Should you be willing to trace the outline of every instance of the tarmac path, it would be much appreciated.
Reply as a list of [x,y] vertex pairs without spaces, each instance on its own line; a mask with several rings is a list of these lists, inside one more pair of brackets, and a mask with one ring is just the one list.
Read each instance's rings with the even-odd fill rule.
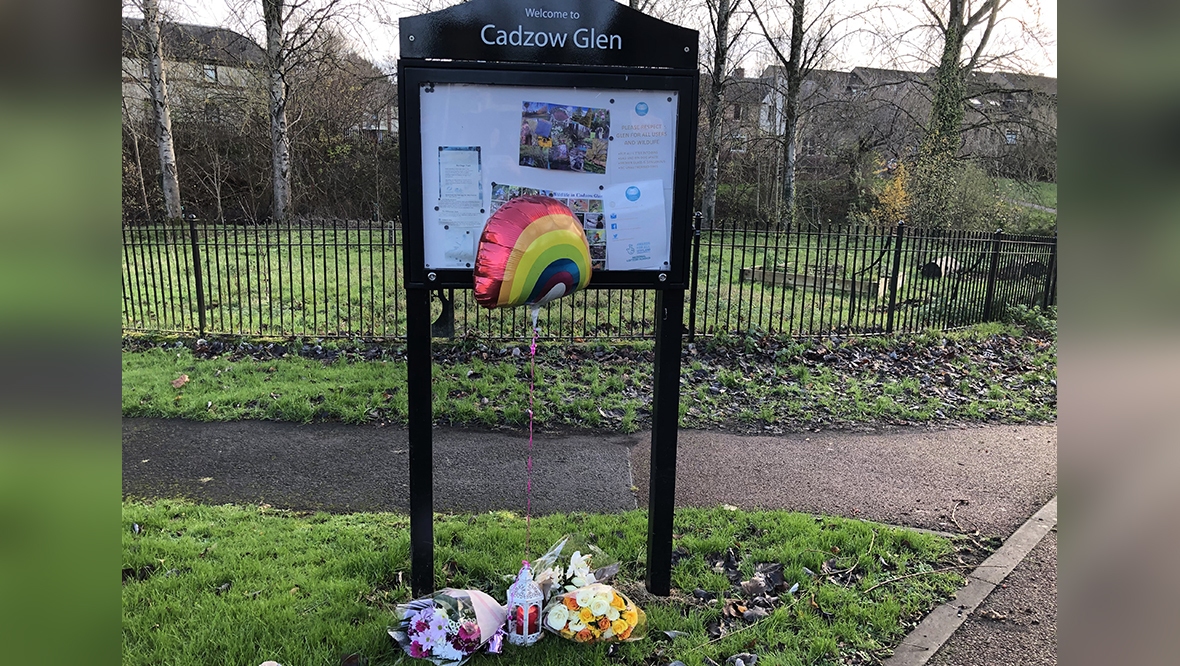
[[[824,432],[752,437],[718,431],[683,430],[678,434],[677,505],[785,509],[845,516],[944,531],[977,530],[986,535],[1006,536],[1057,492],[1056,426],[996,426],[948,429],[905,428],[869,433]],[[129,417],[123,420],[123,493],[135,497],[181,496],[208,503],[265,503],[285,509],[338,511],[408,511],[408,438],[405,428],[321,423],[303,425],[268,421],[204,422]],[[541,513],[575,511],[611,512],[647,505],[650,432],[633,434],[537,434],[533,440],[534,512]],[[435,508],[442,512],[523,511],[528,434],[439,428],[434,432]]]

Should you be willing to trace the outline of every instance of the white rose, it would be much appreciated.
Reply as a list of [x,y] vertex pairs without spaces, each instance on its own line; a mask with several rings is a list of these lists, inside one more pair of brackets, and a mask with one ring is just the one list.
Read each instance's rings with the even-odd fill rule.
[[576,591],[575,600],[579,607],[588,607],[594,598],[593,591],[583,588]]
[[586,624],[582,622],[578,616],[575,614],[571,616],[568,627],[569,630],[576,633],[580,631],[586,627]]
[[595,592],[592,598],[592,601],[601,600],[609,605],[609,604],[613,597],[611,590],[605,586],[599,585],[594,588]]
[[608,602],[600,598],[594,598],[591,602],[589,607],[592,613],[596,616],[605,616],[611,607]]
[[601,636],[604,639],[609,639],[615,635],[613,629],[609,628],[603,632]]
[[547,617],[547,622],[548,626],[555,630],[560,631],[565,625],[569,618],[569,611],[563,604],[556,604],[550,611]]
[[606,618],[612,622],[620,618],[620,614],[619,610],[608,604],[608,609],[606,613]]

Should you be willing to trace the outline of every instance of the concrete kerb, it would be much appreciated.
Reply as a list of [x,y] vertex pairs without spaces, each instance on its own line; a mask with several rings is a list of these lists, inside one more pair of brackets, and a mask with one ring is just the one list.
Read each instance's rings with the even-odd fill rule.
[[968,575],[967,583],[957,592],[952,600],[937,607],[908,635],[904,638],[891,657],[884,662],[884,666],[922,666],[929,660],[992,592],[1057,524],[1057,497],[1054,497],[1031,517],[1007,539],[1003,545]]

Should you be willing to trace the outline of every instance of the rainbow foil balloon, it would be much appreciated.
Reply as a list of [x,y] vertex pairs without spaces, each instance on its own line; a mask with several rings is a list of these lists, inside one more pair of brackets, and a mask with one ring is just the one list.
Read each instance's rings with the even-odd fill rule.
[[479,305],[489,308],[543,304],[586,287],[591,278],[591,263],[587,239],[580,223],[567,206],[550,197],[531,195],[514,199],[505,204],[490,217],[480,238],[474,270],[475,299]]

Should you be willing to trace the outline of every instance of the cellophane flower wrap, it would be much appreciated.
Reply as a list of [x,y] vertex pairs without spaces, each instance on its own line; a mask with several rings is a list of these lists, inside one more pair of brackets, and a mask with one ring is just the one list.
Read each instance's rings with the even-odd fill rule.
[[607,643],[639,640],[646,633],[646,618],[644,613],[635,603],[609,585],[596,583],[571,591],[555,594],[542,613],[544,629],[565,638],[582,643]]
[[550,550],[532,563],[533,577],[548,602],[554,593],[569,591],[595,583],[609,583],[619,571],[619,563],[580,535],[566,535],[557,541]]
[[397,606],[398,623],[387,631],[410,657],[426,659],[440,666],[455,666],[464,662],[473,654],[495,637],[494,646],[488,650],[499,652],[499,640],[504,635],[500,631],[506,620],[507,610],[487,594],[477,590],[460,590],[448,588],[431,595]]

